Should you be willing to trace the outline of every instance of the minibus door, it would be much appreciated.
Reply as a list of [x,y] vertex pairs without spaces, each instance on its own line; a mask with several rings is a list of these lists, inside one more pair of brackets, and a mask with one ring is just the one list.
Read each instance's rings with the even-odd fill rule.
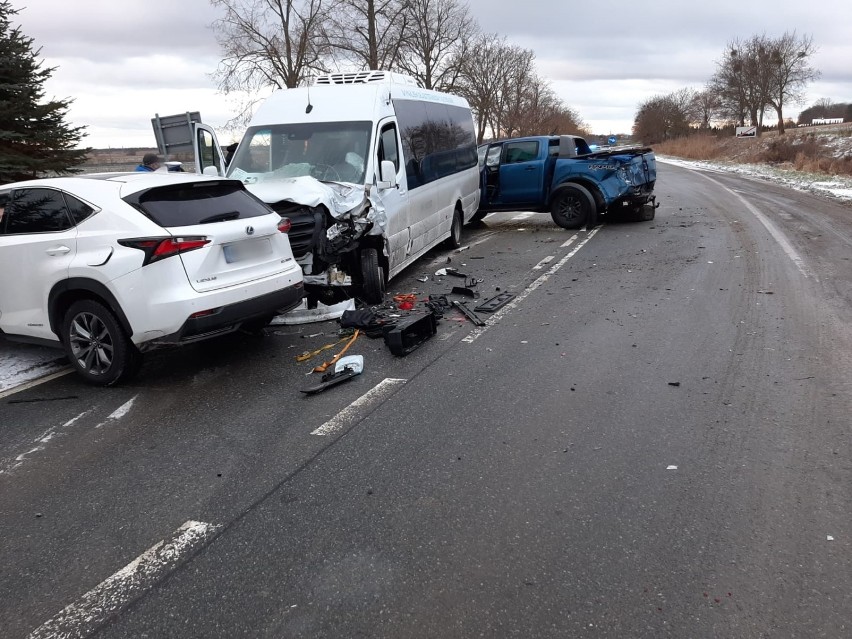
[[[377,186],[377,195],[385,211],[387,219],[386,235],[389,253],[389,268],[392,272],[396,266],[404,262],[411,250],[409,211],[409,199],[404,167],[401,161],[402,154],[397,125],[393,118],[386,118],[379,123],[376,153],[374,160],[374,170]],[[381,167],[383,161],[393,162],[396,172],[395,185],[388,187],[382,183]]]

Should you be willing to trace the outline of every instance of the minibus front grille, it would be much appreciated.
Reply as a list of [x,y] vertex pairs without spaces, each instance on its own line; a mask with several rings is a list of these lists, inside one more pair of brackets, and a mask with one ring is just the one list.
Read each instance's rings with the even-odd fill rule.
[[270,205],[280,216],[290,218],[292,226],[288,236],[294,257],[298,259],[315,249],[318,245],[320,234],[323,230],[323,224],[324,212],[322,207],[310,207],[289,201],[283,201]]

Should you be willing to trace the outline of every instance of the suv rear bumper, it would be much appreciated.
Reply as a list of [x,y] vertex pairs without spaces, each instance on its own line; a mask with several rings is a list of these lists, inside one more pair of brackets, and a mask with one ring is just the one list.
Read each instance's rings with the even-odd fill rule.
[[177,332],[153,340],[152,344],[185,344],[232,332],[238,329],[244,322],[272,314],[279,315],[291,310],[300,304],[304,296],[304,287],[302,281],[291,286],[247,300],[220,307],[205,315],[188,318]]

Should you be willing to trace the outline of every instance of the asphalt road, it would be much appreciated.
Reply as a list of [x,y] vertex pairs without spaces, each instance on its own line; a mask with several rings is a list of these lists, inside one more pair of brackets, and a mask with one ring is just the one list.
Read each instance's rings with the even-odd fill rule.
[[139,379],[121,388],[93,390],[69,375],[0,399],[0,626],[3,637],[771,637],[840,637],[852,635],[852,388],[852,209],[763,182],[661,165],[657,191],[662,204],[653,223],[606,223],[594,232],[559,230],[545,214],[499,214],[466,231],[464,252],[435,251],[392,283],[393,293],[444,293],[460,281],[432,275],[446,263],[479,278],[482,298],[503,290],[518,296],[484,328],[476,329],[454,312],[440,322],[437,335],[407,357],[395,358],[380,341],[360,337],[350,352],[365,355],[365,373],[320,395],[303,397],[310,368],[335,350],[298,364],[295,355],[338,340],[334,322],[270,329],[263,338],[241,335],[150,356]]

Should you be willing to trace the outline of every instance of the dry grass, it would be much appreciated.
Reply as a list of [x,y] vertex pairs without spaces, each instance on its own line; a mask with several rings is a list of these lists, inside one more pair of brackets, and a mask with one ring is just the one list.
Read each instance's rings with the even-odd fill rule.
[[740,139],[700,134],[680,139],[667,141],[653,146],[656,152],[685,159],[760,164],[768,164],[777,168],[826,175],[852,176],[852,125],[847,124],[830,131],[812,128],[789,130],[783,137],[774,132],[768,132],[755,139]]
[[719,159],[725,156],[724,150],[717,137],[709,135],[695,135],[684,138],[680,138],[659,143],[653,146],[655,151],[665,155],[670,155],[687,159],[698,160],[710,160]]

